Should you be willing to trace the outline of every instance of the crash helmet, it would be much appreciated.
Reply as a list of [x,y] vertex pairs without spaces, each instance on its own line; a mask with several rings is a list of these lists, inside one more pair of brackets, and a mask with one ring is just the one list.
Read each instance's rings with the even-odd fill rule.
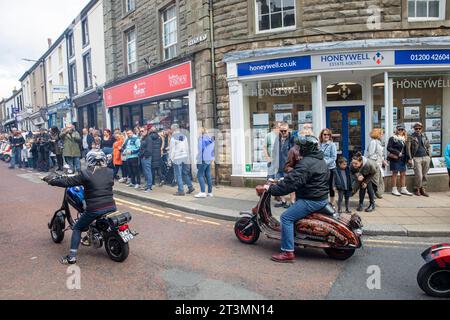
[[296,137],[295,142],[299,145],[300,149],[300,155],[302,156],[306,156],[312,153],[319,151],[319,141],[315,136],[309,135],[305,135],[307,136],[300,136]]
[[106,166],[107,164],[107,158],[104,152],[100,150],[91,150],[86,156],[86,165],[89,167],[102,166]]

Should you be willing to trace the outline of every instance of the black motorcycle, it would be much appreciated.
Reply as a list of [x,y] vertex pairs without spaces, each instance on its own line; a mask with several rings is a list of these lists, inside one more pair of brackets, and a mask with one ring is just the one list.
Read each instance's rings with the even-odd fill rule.
[[[120,262],[125,261],[129,254],[129,242],[138,234],[131,230],[128,224],[132,218],[130,213],[113,212],[113,213],[106,214],[97,219],[84,231],[88,234],[82,239],[82,244],[86,246],[91,246],[97,249],[101,248],[104,243],[107,254],[113,261]],[[70,205],[77,211],[77,220],[84,211],[84,188],[80,186],[65,188],[64,198],[62,205],[54,214],[51,220],[48,224],[52,240],[56,243],[60,243],[64,240],[65,231],[72,229],[76,221],[71,216]],[[69,225],[66,229],[66,220]]]

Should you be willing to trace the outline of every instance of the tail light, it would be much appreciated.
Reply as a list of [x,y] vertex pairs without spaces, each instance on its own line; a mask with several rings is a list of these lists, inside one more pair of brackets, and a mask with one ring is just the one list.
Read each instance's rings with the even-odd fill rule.
[[129,227],[126,223],[125,225],[119,226],[119,231],[123,232],[124,231],[130,228]]

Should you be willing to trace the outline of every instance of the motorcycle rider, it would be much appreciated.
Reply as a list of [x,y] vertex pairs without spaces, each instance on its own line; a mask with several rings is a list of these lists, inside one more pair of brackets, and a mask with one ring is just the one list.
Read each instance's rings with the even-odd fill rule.
[[117,210],[115,202],[113,198],[113,189],[114,181],[113,170],[107,167],[107,158],[102,150],[92,150],[86,156],[86,161],[87,167],[82,169],[78,174],[71,176],[54,176],[50,175],[42,179],[50,185],[66,188],[68,187],[83,186],[86,204],[85,211],[73,227],[73,230],[69,255],[62,257],[60,261],[63,264],[75,264],[77,260],[77,252],[80,244],[82,231],[86,229],[90,224],[98,218],[106,214]]
[[281,196],[296,192],[296,202],[281,215],[281,253],[274,254],[271,259],[276,262],[294,262],[295,258],[294,251],[294,226],[295,222],[321,209],[326,206],[328,202],[329,184],[329,171],[322,152],[319,147],[319,142],[317,138],[311,135],[297,137],[296,142],[300,148],[300,153],[301,157],[295,166],[278,184],[266,185],[266,188],[271,195],[276,196]]

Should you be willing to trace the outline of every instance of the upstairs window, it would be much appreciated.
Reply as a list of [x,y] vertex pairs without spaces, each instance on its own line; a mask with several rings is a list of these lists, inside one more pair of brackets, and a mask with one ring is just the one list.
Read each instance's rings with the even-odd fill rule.
[[162,28],[163,32],[162,36],[163,44],[163,56],[164,60],[168,60],[174,58],[177,54],[177,25],[176,6],[171,6],[162,12]]
[[69,34],[67,39],[68,45],[68,51],[69,57],[73,57],[75,54],[74,37],[72,32],[71,34]]
[[89,44],[89,34],[88,21],[86,17],[82,22],[82,38],[83,46],[85,46]]
[[84,79],[85,89],[88,89],[92,87],[92,69],[91,56],[90,51],[83,56],[83,63]]
[[135,10],[135,0],[125,0],[125,12],[127,13]]
[[445,0],[408,0],[408,21],[424,21],[441,20],[445,19]]
[[296,7],[295,0],[255,0],[256,16],[256,28],[257,32],[265,32],[276,31],[291,30],[295,29],[296,21]]
[[137,70],[137,61],[136,40],[136,29],[132,29],[126,33],[127,55],[127,73],[130,74],[135,73]]

